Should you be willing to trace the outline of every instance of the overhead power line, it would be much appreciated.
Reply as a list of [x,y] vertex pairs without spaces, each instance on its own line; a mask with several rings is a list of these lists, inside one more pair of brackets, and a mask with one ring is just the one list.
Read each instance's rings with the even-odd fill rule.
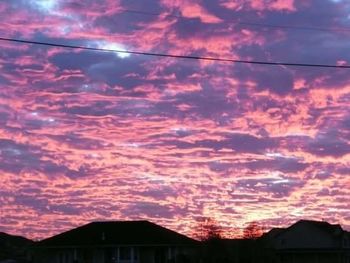
[[[238,25],[242,25],[252,27],[274,28],[288,29],[297,30],[318,31],[335,32],[350,32],[350,28],[346,27],[329,27],[307,26],[302,26],[286,25],[282,25],[267,23],[260,23],[252,21],[243,21],[239,20],[241,21],[229,21],[230,23]],[[119,9],[122,11],[126,13],[134,14],[138,14],[152,16],[161,16],[165,14],[152,12],[138,10],[128,9]],[[180,19],[185,19],[186,17],[179,15],[169,14],[165,15],[168,17],[172,17]]]
[[208,61],[221,62],[262,65],[279,66],[307,67],[324,68],[350,69],[350,65],[343,65],[321,64],[301,63],[279,62],[260,61],[254,60],[245,60],[217,57],[194,56],[188,55],[179,55],[168,53],[158,53],[139,51],[122,50],[114,49],[110,49],[91,47],[74,45],[44,42],[28,40],[11,38],[0,37],[0,41],[12,42],[14,43],[27,44],[38,45],[63,48],[85,50],[89,51],[108,52],[127,54],[141,55],[145,56],[164,57],[172,58],[177,59],[187,59]]
[[286,25],[268,24],[264,23],[248,22],[236,22],[236,24],[258,27],[273,28],[289,29],[298,30],[317,31],[336,32],[350,32],[350,28],[338,28],[340,27],[334,28],[315,27],[305,26],[300,26]]

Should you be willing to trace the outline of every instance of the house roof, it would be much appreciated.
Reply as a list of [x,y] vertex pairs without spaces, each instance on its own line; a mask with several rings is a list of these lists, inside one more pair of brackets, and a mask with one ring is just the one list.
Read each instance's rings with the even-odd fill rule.
[[26,252],[29,247],[35,242],[23,237],[10,235],[5,233],[0,232],[0,262],[6,262],[6,259],[10,259],[22,261],[26,256]]
[[133,245],[137,246],[156,245],[194,245],[199,242],[176,232],[147,221],[110,221],[108,222],[93,222],[43,240],[36,244],[40,247],[55,247],[78,246],[98,246],[121,245]]
[[265,233],[261,236],[261,239],[272,239],[277,236],[277,235],[285,230],[285,228],[272,228],[271,230]]
[[0,244],[1,246],[5,244],[6,243],[12,244],[16,246],[21,246],[35,242],[24,237],[20,236],[11,235],[3,232],[0,232]]
[[331,224],[327,222],[323,221],[304,220],[300,220],[288,228],[288,229],[293,227],[294,225],[299,224],[304,224],[311,225],[333,236],[337,236],[341,235],[344,231],[340,225],[338,224]]
[[262,238],[266,240],[267,239],[271,240],[278,237],[279,236],[287,231],[291,230],[296,226],[301,224],[310,226],[315,227],[324,232],[335,238],[342,236],[345,232],[339,224],[331,224],[327,222],[323,221],[305,220],[300,220],[286,228],[274,228],[272,229],[268,232],[263,235]]

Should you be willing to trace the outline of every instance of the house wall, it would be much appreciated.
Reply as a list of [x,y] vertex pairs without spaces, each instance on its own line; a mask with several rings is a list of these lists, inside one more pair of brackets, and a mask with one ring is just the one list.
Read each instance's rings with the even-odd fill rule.
[[344,263],[348,261],[345,251],[342,251],[343,247],[343,239],[342,235],[336,236],[332,233],[323,230],[316,226],[309,224],[300,223],[293,226],[293,227],[277,235],[273,241],[273,245],[277,258],[277,262],[282,263]]
[[307,252],[303,253],[298,252],[292,253],[281,253],[279,256],[279,263],[346,263],[346,259],[342,253],[333,253],[311,252]]
[[31,258],[33,263],[75,263],[74,260],[78,255],[77,256],[77,252],[73,249],[36,249],[32,254]]
[[91,248],[71,248],[59,249],[61,248],[53,249],[37,249],[33,256],[33,263],[190,263],[194,262],[194,251],[188,248],[164,247],[122,247],[130,250],[130,257],[126,259],[122,257],[121,247]]

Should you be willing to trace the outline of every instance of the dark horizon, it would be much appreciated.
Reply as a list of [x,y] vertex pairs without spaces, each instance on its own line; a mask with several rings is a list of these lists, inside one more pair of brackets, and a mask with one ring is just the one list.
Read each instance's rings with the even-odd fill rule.
[[70,230],[37,242],[31,242],[22,238],[18,238],[0,235],[0,247],[0,261],[18,263],[140,263],[321,263],[344,263],[350,261],[350,232],[344,231],[340,225],[332,225],[323,221],[301,220],[286,228],[276,228],[261,236],[257,223],[251,223],[245,230],[245,239],[226,239],[220,237],[220,229],[211,221],[202,226],[206,236],[201,240],[196,240],[148,221],[142,220],[140,221],[115,221],[93,222]]
[[[188,237],[192,238],[198,241],[207,241],[211,239],[236,239],[240,240],[245,239],[254,239],[259,238],[268,233],[274,229],[287,229],[297,223],[302,222],[322,223],[327,224],[331,226],[339,226],[346,232],[350,234],[349,230],[344,229],[342,225],[335,223],[333,224],[326,221],[322,221],[307,219],[300,219],[289,225],[285,226],[273,227],[269,228],[265,226],[260,225],[257,221],[248,222],[245,228],[235,228],[241,233],[237,234],[227,234],[224,228],[215,221],[210,218],[205,218],[204,220],[200,220],[193,227],[192,235],[188,235]],[[18,237],[27,239],[31,241],[38,242],[52,237],[64,233],[68,232],[74,229],[78,228],[92,224],[97,223],[140,222],[148,222],[167,228],[155,222],[150,221],[145,219],[140,219],[138,220],[109,220],[93,221],[78,225],[68,229],[62,232],[58,232],[53,235],[44,237],[41,239],[31,239],[27,237],[19,235],[4,232],[0,232],[0,234],[8,235],[14,237]],[[187,236],[187,234],[179,232],[179,234]],[[176,230],[168,228],[169,230],[177,232]]]

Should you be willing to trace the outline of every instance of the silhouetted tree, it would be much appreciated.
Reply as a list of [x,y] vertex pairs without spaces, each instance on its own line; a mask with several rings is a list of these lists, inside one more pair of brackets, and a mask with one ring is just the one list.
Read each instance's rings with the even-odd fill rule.
[[203,242],[202,243],[200,254],[201,262],[204,263],[226,263],[228,257],[227,250],[225,245],[225,241],[223,238],[223,229],[214,219],[205,217],[198,220],[198,224],[196,230],[196,237]]
[[206,217],[205,217],[198,219],[198,223],[197,228],[195,234],[196,238],[197,238],[202,241],[207,241],[211,240],[220,239],[222,238],[222,232],[223,232],[221,227],[214,219]]
[[262,235],[263,233],[262,228],[258,223],[257,221],[252,221],[247,225],[243,231],[243,238],[246,239],[256,239]]

